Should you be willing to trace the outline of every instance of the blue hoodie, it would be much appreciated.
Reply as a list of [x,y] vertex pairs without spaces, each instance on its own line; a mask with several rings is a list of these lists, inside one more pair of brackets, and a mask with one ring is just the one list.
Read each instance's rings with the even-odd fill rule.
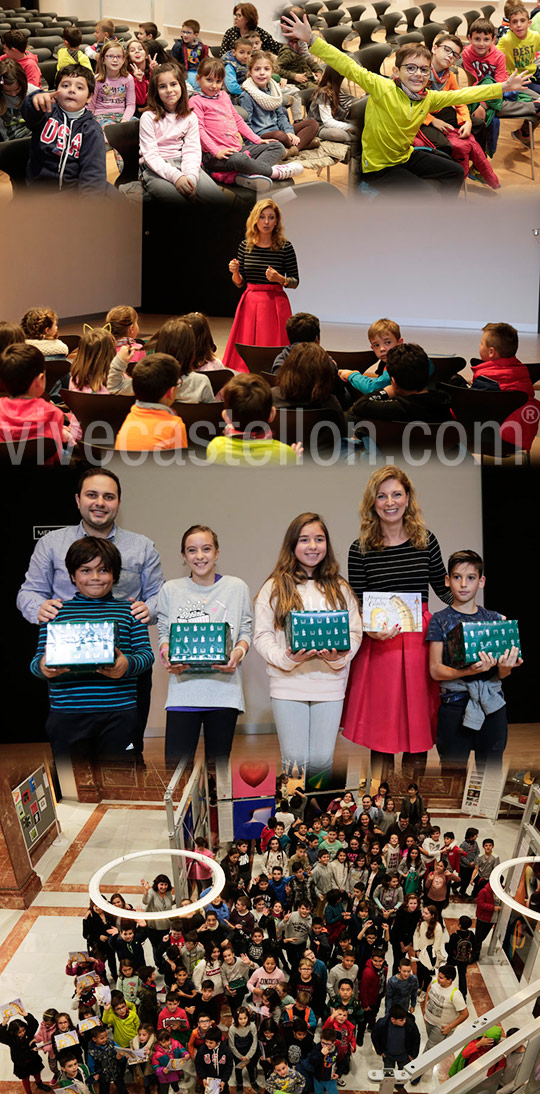
[[36,109],[32,104],[37,91],[25,98],[21,108],[21,114],[32,134],[30,153],[27,169],[27,180],[29,184],[37,182],[54,182],[59,190],[78,189],[80,193],[104,192],[107,186],[105,141],[98,122],[86,107],[82,111],[68,114],[55,101],[50,112],[45,113]]

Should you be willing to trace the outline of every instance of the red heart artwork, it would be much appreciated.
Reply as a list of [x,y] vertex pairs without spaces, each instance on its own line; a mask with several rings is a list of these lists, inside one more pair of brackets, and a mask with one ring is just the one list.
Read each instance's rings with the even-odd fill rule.
[[239,768],[239,775],[248,785],[254,788],[260,784],[265,779],[269,772],[269,764],[263,761],[254,761],[241,764]]

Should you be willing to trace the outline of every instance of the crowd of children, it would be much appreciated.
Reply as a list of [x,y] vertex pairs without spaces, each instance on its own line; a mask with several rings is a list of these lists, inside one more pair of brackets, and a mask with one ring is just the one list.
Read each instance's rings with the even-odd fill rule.
[[[338,444],[363,448],[366,423],[378,420],[443,423],[453,420],[448,395],[434,379],[434,364],[421,346],[403,341],[399,325],[386,317],[370,325],[367,335],[375,360],[363,371],[339,368],[320,344],[319,318],[303,311],[290,316],[283,325],[290,344],[281,350],[277,345],[273,369],[277,381],[272,388],[265,377],[246,373],[236,375],[215,395],[206,373],[221,369],[247,369],[234,347],[235,337],[229,339],[230,353],[223,363],[218,357],[207,318],[199,311],[168,320],[146,346],[136,341],[139,329],[137,313],[130,305],[111,308],[101,329],[86,325],[75,352],[58,335],[58,317],[52,308],[31,308],[18,324],[0,323],[0,427],[2,440],[32,439],[39,435],[50,436],[54,422],[63,422],[65,447],[80,442],[82,433],[74,413],[59,418],[60,388],[83,393],[136,395],[137,401],[118,444],[131,449],[184,448],[187,441],[178,435],[178,416],[171,408],[173,403],[222,403],[225,431],[209,442],[207,461],[232,464],[296,463],[303,453],[302,445],[286,445],[272,436],[272,423],[279,409],[327,410]],[[529,451],[538,430],[535,393],[530,371],[518,358],[518,332],[507,323],[486,323],[478,349],[479,363],[472,365],[473,390],[522,392],[524,401],[499,427],[500,439]],[[65,375],[49,388],[51,402],[44,402],[47,363],[65,361]],[[162,185],[156,173],[145,169],[149,186]],[[241,281],[236,259],[229,266]],[[272,204],[265,198],[254,209]],[[182,188],[184,175],[173,184]],[[37,378],[42,388],[35,396]],[[281,257],[273,252],[274,263]]]
[[[123,909],[133,909],[118,892],[110,898],[118,914],[108,915],[91,903],[82,923],[86,951],[70,954],[65,973],[74,981],[70,1007],[64,1000],[45,1009],[41,1023],[23,1009],[0,1026],[0,1041],[10,1047],[15,1073],[29,1094],[31,1075],[41,1090],[51,1088],[41,1080],[45,1063],[51,1068],[53,1086],[73,1086],[82,1094],[108,1094],[111,1084],[125,1094],[127,1077],[147,1090],[167,1091],[195,1072],[198,1087],[208,1089],[250,1086],[253,1091],[333,1092],[346,1085],[353,1054],[362,1049],[367,1035],[386,1067],[402,1066],[420,1055],[421,1033],[417,1019],[422,1010],[429,1049],[469,1017],[467,972],[478,959],[493,919],[493,895],[488,878],[498,863],[490,836],[477,845],[478,829],[469,827],[461,844],[432,821],[417,784],[411,783],[400,806],[385,782],[373,797],[365,793],[357,802],[350,791],[334,799],[325,814],[297,788],[288,800],[280,797],[256,844],[240,837],[221,858],[227,885],[201,912],[182,915],[183,900],[176,911],[170,878],[160,873],[151,884],[143,880],[142,918],[146,910],[173,913],[150,931],[144,919],[123,919]],[[460,915],[458,922],[443,917],[451,899],[477,902],[476,930],[471,915]],[[212,857],[205,838],[198,836],[196,850]],[[151,941],[152,961],[147,960],[146,941]]]
[[[87,168],[94,157],[96,131],[112,123],[129,121],[136,113],[144,118],[140,149],[143,186],[148,194],[163,200],[233,201],[233,195],[222,191],[219,184],[233,182],[257,190],[269,189],[273,182],[296,177],[304,168],[294,157],[324,140],[350,142],[355,138],[351,97],[342,91],[343,78],[359,84],[369,94],[362,135],[361,175],[375,192],[390,185],[436,187],[456,192],[466,175],[498,190],[500,183],[486,155],[493,156],[497,145],[498,118],[516,116],[522,124],[511,134],[522,146],[530,147],[529,123],[535,128],[540,119],[540,78],[537,71],[540,34],[532,28],[528,11],[519,0],[506,0],[501,35],[487,18],[479,18],[469,27],[467,48],[456,34],[440,32],[431,48],[412,42],[397,48],[391,79],[369,71],[313,33],[301,6],[293,6],[280,13],[280,43],[258,26],[258,12],[251,3],[236,5],[234,26],[225,33],[218,58],[200,38],[200,23],[191,17],[183,21],[180,38],[165,52],[155,23],[141,23],[135,39],[124,44],[116,35],[113,21],[104,17],[96,23],[94,44],[81,50],[82,34],[77,26],[64,28],[54,92],[41,92],[41,71],[23,33],[17,28],[4,32],[1,62],[12,65],[0,71],[0,140],[32,134],[29,182],[55,178],[60,188],[66,183],[96,190],[106,187],[105,160],[98,159],[94,173]],[[71,130],[66,152],[51,140],[51,120],[66,118]],[[454,72],[463,52],[463,67],[471,87],[459,87]],[[298,94],[313,91],[305,108]]]

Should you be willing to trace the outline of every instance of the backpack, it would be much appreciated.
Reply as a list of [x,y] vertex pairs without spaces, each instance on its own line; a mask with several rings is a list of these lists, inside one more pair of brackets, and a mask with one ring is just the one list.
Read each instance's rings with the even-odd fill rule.
[[456,963],[465,964],[471,963],[473,956],[473,947],[470,937],[463,937],[458,939],[456,946],[455,957]]

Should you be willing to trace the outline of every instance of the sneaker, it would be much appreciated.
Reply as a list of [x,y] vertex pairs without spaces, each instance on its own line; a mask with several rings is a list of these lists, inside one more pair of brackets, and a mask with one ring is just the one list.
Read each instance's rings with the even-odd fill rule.
[[300,175],[304,169],[301,163],[296,162],[294,163],[283,163],[275,165],[272,170],[272,179],[275,181],[281,181]]
[[346,1079],[343,1077],[341,1077],[337,1079],[337,1086],[342,1088],[346,1086]]
[[471,167],[468,174],[468,179],[473,181],[478,182],[483,185],[487,185],[486,181],[477,169],[473,167]]
[[512,135],[513,139],[522,144],[526,149],[530,150],[530,140],[529,136],[522,131],[522,128],[512,132],[511,137]]
[[248,175],[236,174],[235,181],[236,184],[258,192],[263,192],[269,190],[271,187],[271,179],[266,176],[255,174]]

